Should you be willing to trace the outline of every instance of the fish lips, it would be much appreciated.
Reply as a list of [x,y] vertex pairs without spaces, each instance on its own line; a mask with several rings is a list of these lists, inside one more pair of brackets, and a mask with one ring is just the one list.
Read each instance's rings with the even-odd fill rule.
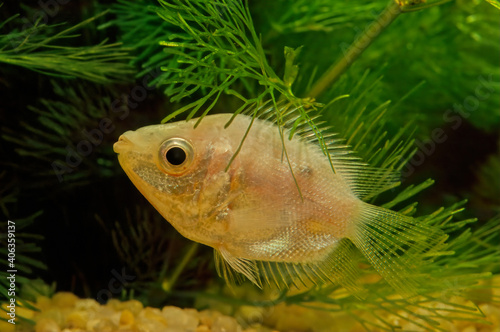
[[122,153],[128,149],[132,144],[132,143],[125,135],[121,135],[116,143],[114,143],[113,148],[114,152],[118,154]]

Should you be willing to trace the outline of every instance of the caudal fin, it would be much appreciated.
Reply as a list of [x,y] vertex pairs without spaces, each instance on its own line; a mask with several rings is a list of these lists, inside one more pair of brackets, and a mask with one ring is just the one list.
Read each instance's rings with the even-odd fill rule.
[[358,219],[350,237],[356,246],[388,283],[401,293],[414,294],[418,292],[420,270],[426,259],[430,258],[433,251],[437,250],[447,237],[439,228],[420,223],[415,219],[387,209],[363,203],[359,220]]

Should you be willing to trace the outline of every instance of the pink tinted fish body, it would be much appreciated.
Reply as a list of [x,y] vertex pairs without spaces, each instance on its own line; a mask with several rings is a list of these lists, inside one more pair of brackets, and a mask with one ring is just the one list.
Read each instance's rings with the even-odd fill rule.
[[[287,271],[299,278],[304,275],[311,279],[346,279],[349,284],[355,276],[348,247],[341,245],[343,239],[349,239],[394,287],[404,290],[413,286],[409,278],[420,254],[430,249],[439,237],[436,230],[416,223],[414,219],[363,202],[359,197],[364,190],[355,179],[363,179],[365,185],[370,184],[370,176],[376,178],[378,173],[349,160],[342,152],[337,158],[332,154],[332,165],[318,144],[296,135],[290,140],[286,129],[282,137],[277,126],[270,122],[239,114],[227,128],[225,127],[232,114],[207,115],[195,129],[197,119],[169,124],[149,126],[124,133],[114,147],[119,156],[119,162],[133,183],[158,211],[184,236],[194,241],[213,247],[221,259],[222,271],[234,270],[260,285],[263,280],[276,280],[276,273]],[[405,247],[417,248],[413,254],[409,254]],[[169,156],[168,150],[181,153],[177,156],[173,153]],[[243,136],[251,124],[248,136]],[[270,263],[279,265],[274,270]],[[230,273],[222,272],[226,278]]]

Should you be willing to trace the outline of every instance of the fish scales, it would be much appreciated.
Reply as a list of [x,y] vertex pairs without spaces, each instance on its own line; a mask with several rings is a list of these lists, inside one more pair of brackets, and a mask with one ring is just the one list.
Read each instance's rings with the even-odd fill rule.
[[[355,192],[356,186],[370,186],[369,178],[377,179],[380,174],[356,161],[349,164],[332,154],[332,162],[335,172],[319,145],[297,135],[290,139],[288,129],[281,135],[278,126],[272,122],[239,115],[225,128],[233,114],[207,115],[195,129],[196,119],[185,122],[149,126],[124,133],[114,147],[119,156],[119,162],[133,183],[158,211],[184,236],[194,241],[213,247],[221,257],[221,264],[228,264],[222,269],[233,270],[244,275],[259,286],[263,280],[277,279],[272,269],[261,269],[263,262],[278,264],[276,271],[312,270],[310,274],[342,283],[351,283],[356,274],[349,262],[351,251],[344,240],[349,239],[393,286],[401,290],[407,290],[413,287],[410,275],[422,256],[444,238],[438,230],[426,225],[420,225],[413,219],[394,212],[364,203]],[[352,182],[359,173],[364,180],[360,185]],[[251,124],[250,129],[234,159],[246,132]],[[303,277],[297,274],[291,279]]]

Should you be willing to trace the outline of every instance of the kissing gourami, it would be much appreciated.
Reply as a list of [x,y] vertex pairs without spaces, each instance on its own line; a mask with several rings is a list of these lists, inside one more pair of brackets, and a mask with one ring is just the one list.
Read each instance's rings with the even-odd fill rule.
[[418,270],[427,255],[447,237],[438,229],[396,212],[366,203],[362,199],[388,184],[387,172],[364,165],[344,146],[327,135],[323,145],[328,151],[324,150],[311,129],[302,129],[291,137],[289,129],[284,129],[272,121],[240,114],[227,126],[233,114],[206,115],[196,128],[197,119],[172,123],[148,126],[124,133],[114,145],[120,164],[132,182],[165,219],[187,238],[214,248],[218,273],[228,281],[243,275],[259,286],[265,283],[285,285],[311,282],[316,283],[333,282],[354,289],[359,272],[355,246],[390,285],[402,292],[414,291],[418,286]]

